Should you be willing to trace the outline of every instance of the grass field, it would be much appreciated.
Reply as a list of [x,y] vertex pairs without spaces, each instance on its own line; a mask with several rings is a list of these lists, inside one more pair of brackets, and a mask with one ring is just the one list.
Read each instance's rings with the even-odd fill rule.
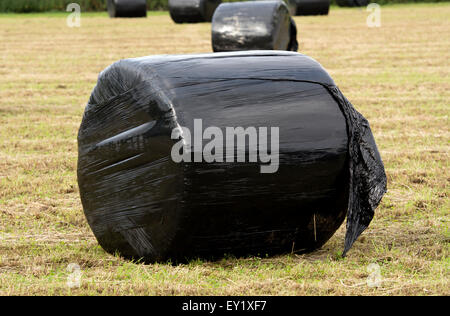
[[[77,149],[76,137],[84,108],[100,71],[117,59],[157,54],[211,52],[210,24],[174,25],[166,12],[152,14],[146,19],[109,19],[105,13],[83,13],[80,29],[66,27],[66,13],[19,15],[0,15],[0,295],[74,294],[175,295],[450,295],[449,278],[449,184],[450,36],[450,3],[386,6],[382,7],[381,28],[367,28],[365,10],[332,8],[329,16],[295,18],[299,29],[300,51],[315,58],[328,70],[345,95],[370,122],[386,167],[389,189],[370,227],[355,244],[345,260],[340,257],[345,231],[343,226],[321,250],[305,255],[293,254],[270,258],[227,258],[217,262],[194,261],[185,265],[174,266],[167,264],[144,265],[132,263],[106,253],[99,247],[83,215],[76,179]],[[81,287],[67,287],[69,263],[79,264],[82,273]],[[378,287],[367,286],[368,265],[376,262],[380,267],[382,282]]]

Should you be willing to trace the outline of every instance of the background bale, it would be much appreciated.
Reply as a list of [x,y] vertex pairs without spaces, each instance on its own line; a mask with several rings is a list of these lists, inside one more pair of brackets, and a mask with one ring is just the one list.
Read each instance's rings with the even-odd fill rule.
[[[296,0],[277,0],[279,1],[283,1],[287,6],[291,15],[292,16],[296,15],[297,7]],[[278,1],[276,0],[250,0],[253,1]]]
[[171,17],[175,23],[190,23],[207,22],[211,22],[214,12],[221,2],[221,0],[169,0],[169,9]]
[[[102,72],[86,108],[78,136],[78,180],[83,207],[88,222],[101,246],[108,252],[118,252],[128,258],[143,258],[149,262],[170,259],[175,261],[198,256],[212,258],[226,254],[245,255],[260,255],[317,249],[330,238],[349,214],[346,251],[369,222],[386,188],[384,169],[368,125],[339,91],[330,77],[317,62],[301,54],[276,51],[251,51],[249,52],[147,57],[119,61]],[[171,139],[172,129],[182,126],[194,131],[194,119],[203,119],[203,127],[279,127],[279,167],[277,173],[260,173],[260,163],[226,162],[175,163],[171,157],[171,148],[177,140]],[[194,156],[200,152],[194,146],[190,146]]]
[[339,6],[348,7],[354,7],[367,6],[370,2],[370,0],[336,0],[336,2]]
[[129,17],[147,17],[147,5],[146,0],[107,0],[107,8],[110,18]]
[[296,14],[294,14],[300,16],[313,15],[328,15],[329,11],[330,4],[330,0],[295,0],[296,4]]
[[280,1],[246,1],[248,2],[227,3],[221,4],[217,9],[213,17],[212,26],[212,43],[214,52],[238,51],[247,50],[280,50],[297,51],[298,47],[297,36],[297,29],[294,21],[290,16],[288,8],[284,2]]

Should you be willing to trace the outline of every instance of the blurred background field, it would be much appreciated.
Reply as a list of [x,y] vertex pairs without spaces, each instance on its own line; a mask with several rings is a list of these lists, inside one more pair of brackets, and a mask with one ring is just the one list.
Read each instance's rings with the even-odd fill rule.
[[[100,71],[118,59],[158,54],[211,52],[211,27],[208,23],[175,25],[166,11],[150,12],[147,19],[109,19],[106,12],[81,13],[81,28],[69,28],[66,24],[67,13],[10,14],[0,14],[0,295],[30,294],[215,295],[361,295],[449,295],[449,209],[450,170],[449,166],[450,34],[450,3],[430,4],[383,5],[381,13],[381,28],[368,28],[366,24],[368,13],[365,9],[332,7],[329,16],[295,17],[299,32],[300,52],[313,57],[327,69],[345,95],[370,122],[386,167],[389,189],[369,228],[356,243],[345,259],[341,258],[345,230],[343,226],[322,249],[306,255],[292,254],[277,257],[237,258],[228,257],[217,262],[193,261],[185,265],[174,266],[167,264],[144,265],[132,263],[106,253],[99,247],[83,215],[76,179],[77,151],[77,134],[85,106]],[[66,270],[70,263],[79,264],[82,273],[81,288],[69,288],[66,283],[70,272]],[[369,287],[366,281],[371,272],[367,267],[372,263],[379,264],[381,275],[380,287]]]
[[[69,3],[78,3],[83,11],[104,11],[106,8],[106,0],[29,0],[0,0],[0,12],[18,12],[16,13],[33,12],[58,11],[65,10],[65,9]],[[168,0],[147,0],[147,5],[149,10],[167,10],[168,6]],[[446,0],[379,0],[374,2],[381,4],[411,3],[418,2],[443,2]],[[233,2],[240,1],[242,0],[223,0],[223,2]],[[335,0],[331,0],[331,4],[335,4]]]

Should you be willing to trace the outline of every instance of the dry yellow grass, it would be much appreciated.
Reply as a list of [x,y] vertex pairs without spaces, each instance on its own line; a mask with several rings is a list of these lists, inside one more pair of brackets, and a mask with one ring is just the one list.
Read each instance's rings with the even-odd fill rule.
[[[117,59],[157,54],[211,52],[209,24],[175,25],[166,13],[151,14],[147,19],[111,20],[104,13],[82,14],[82,28],[67,28],[65,14],[0,15],[0,294],[64,294],[237,295],[339,295],[449,295],[449,145],[450,55],[450,4],[387,6],[382,8],[382,28],[368,28],[365,23],[368,13],[358,9],[332,9],[329,17],[296,17],[299,30],[300,51],[315,58],[329,71],[346,96],[369,119],[386,166],[389,190],[377,212],[373,222],[344,260],[340,258],[344,233],[343,227],[320,251],[300,256],[292,255],[269,258],[225,259],[218,262],[197,261],[175,267],[167,264],[144,265],[131,263],[105,253],[97,244],[84,218],[76,183],[77,133],[84,107],[100,71]],[[81,287],[71,289],[66,285],[69,263],[79,263],[82,272]],[[369,263],[379,263],[383,283],[378,287],[369,287],[366,282]]]

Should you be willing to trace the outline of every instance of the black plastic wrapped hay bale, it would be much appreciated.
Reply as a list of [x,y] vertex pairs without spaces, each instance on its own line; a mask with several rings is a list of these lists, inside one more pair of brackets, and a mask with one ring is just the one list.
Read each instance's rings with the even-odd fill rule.
[[[290,15],[292,16],[296,15],[297,9],[297,7],[296,0],[279,0],[278,1],[282,1],[287,5]],[[277,0],[251,0],[254,1],[277,1]]]
[[284,2],[280,1],[246,1],[248,2],[225,3],[221,4],[217,9],[213,17],[212,26],[212,43],[214,52],[222,52],[252,50],[278,50],[297,51],[298,47],[297,36],[297,29],[294,21],[290,16],[288,8]]
[[147,7],[146,0],[107,0],[107,8],[110,18],[131,17],[147,17]]
[[[146,57],[119,61],[102,72],[86,108],[78,135],[78,180],[83,207],[88,222],[101,246],[110,253],[118,252],[127,258],[143,258],[147,262],[166,260],[179,261],[194,257],[216,258],[225,254],[246,255],[260,255],[313,250],[324,244],[340,226],[347,214],[345,253],[370,222],[386,188],[384,168],[368,123],[344,97],[324,69],[315,60],[297,53],[276,51],[251,51],[245,52]],[[245,160],[237,163],[237,145],[226,146],[220,154],[220,141],[213,152],[226,160],[209,162],[206,147],[220,137],[205,134],[207,130],[214,127],[226,134],[227,127],[252,129],[267,128],[266,138],[271,145],[259,148],[257,161]],[[180,142],[193,152],[187,158],[198,157],[198,162],[175,162],[171,151],[178,152]],[[260,158],[270,148],[272,168],[278,156],[277,168],[261,174],[269,160]],[[184,128],[203,136],[201,141],[191,140]],[[279,150],[272,144],[278,126]],[[249,158],[253,147],[240,145]]]
[[370,2],[370,0],[336,0],[336,2],[339,6],[346,7],[356,7],[367,6]]
[[190,23],[207,22],[211,22],[214,12],[221,2],[221,0],[169,0],[169,10],[171,17],[175,23]]
[[295,0],[297,5],[296,10],[296,15],[300,16],[315,15],[328,15],[329,11],[330,4],[330,0]]

